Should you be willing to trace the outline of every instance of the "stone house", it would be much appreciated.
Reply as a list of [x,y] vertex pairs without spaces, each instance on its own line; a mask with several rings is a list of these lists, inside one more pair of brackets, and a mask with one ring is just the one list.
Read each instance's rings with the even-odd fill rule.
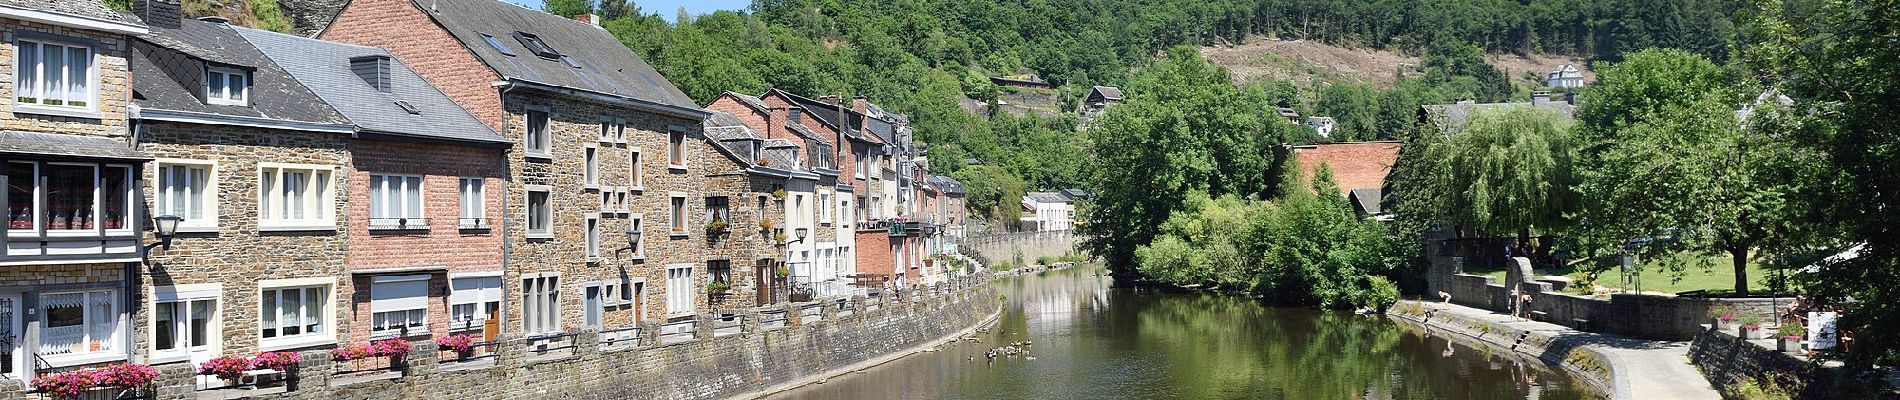
[[129,311],[133,308],[147,217],[137,203],[137,186],[149,157],[133,150],[125,112],[131,97],[127,59],[131,37],[149,32],[138,19],[110,10],[97,0],[44,1],[30,0],[0,0],[0,27],[8,39],[0,43],[0,90],[7,100],[0,103],[0,185],[6,188],[5,232],[0,234],[0,311],[0,374],[28,382],[40,368],[64,368],[126,360],[133,355]]
[[140,11],[152,31],[132,42],[131,67],[135,96],[129,117],[136,134],[138,150],[156,159],[140,183],[148,214],[183,217],[170,248],[155,249],[140,270],[135,343],[149,364],[201,363],[220,355],[325,348],[343,339],[351,322],[338,316],[349,294],[345,261],[353,226],[361,222],[345,210],[354,188],[346,183],[354,125],[239,34],[238,29],[219,22],[180,19],[176,4],[154,2]]
[[707,113],[601,27],[492,0],[440,0],[424,3],[401,0],[358,0],[348,3],[318,38],[384,48],[514,145],[503,155],[505,175],[495,191],[503,194],[504,294],[502,331],[537,336],[588,328],[611,329],[633,326],[644,321],[687,320],[712,309],[705,294],[709,281],[731,279],[730,256],[708,257],[705,210],[709,199],[732,199],[737,193],[707,193],[705,164],[717,157],[702,132]]
[[1085,127],[1107,110],[1111,105],[1121,103],[1124,99],[1124,94],[1118,87],[1104,86],[1094,86],[1083,98],[1078,104],[1076,112]]
[[405,65],[380,48],[323,41],[239,27],[237,32],[352,124],[355,133],[348,142],[350,160],[342,172],[347,189],[342,211],[349,221],[345,281],[348,310],[339,314],[351,328],[343,331],[343,340],[359,342],[382,338],[445,335],[451,332],[483,333],[485,322],[501,308],[502,235],[495,231],[503,206],[501,188],[503,184],[502,157],[512,143],[490,129]]
[[[728,92],[708,104],[707,108],[735,115],[735,122],[744,124],[767,139],[784,141],[798,148],[789,170],[793,172],[785,184],[786,227],[791,234],[785,244],[785,256],[791,288],[800,295],[824,296],[846,294],[855,268],[847,260],[856,244],[848,230],[848,213],[844,211],[850,204],[851,188],[848,178],[843,178],[837,150],[838,130],[820,115],[835,115],[838,105],[826,105],[800,97],[804,102],[819,107],[812,108],[790,99],[792,95],[773,89],[763,98]],[[796,235],[802,230],[806,237]]]
[[[810,174],[796,170],[799,147],[788,140],[766,138],[733,114],[715,111],[707,121],[706,133],[712,145],[727,162],[708,161],[708,183],[717,192],[740,193],[731,200],[727,231],[713,247],[717,250],[730,250],[735,264],[731,294],[715,305],[721,308],[735,308],[789,301],[789,278],[794,274],[779,255],[796,239],[786,222],[789,215],[787,200],[774,195],[794,181],[811,181]],[[709,214],[725,211],[708,209]]]

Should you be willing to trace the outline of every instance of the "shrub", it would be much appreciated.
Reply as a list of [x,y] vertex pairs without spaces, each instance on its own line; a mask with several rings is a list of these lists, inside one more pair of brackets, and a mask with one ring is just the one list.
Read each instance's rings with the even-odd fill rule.
[[1777,335],[1786,338],[1792,337],[1797,339],[1805,336],[1806,332],[1805,327],[1797,323],[1791,323],[1794,321],[1790,321],[1790,323],[1784,323],[1779,326],[1777,330]]
[[1725,303],[1718,303],[1709,307],[1707,314],[1708,317],[1728,321],[1733,320],[1739,313],[1737,309],[1732,305]]
[[1763,320],[1761,316],[1753,314],[1748,314],[1740,317],[1739,321],[1744,329],[1752,330],[1759,329]]
[[200,365],[199,370],[199,375],[213,375],[226,380],[234,380],[239,378],[243,373],[252,369],[252,361],[242,356],[232,356],[228,355],[214,358]]
[[254,358],[252,363],[255,368],[271,369],[281,371],[290,371],[302,361],[300,353],[289,351],[283,352],[265,352],[257,354]]
[[446,336],[438,337],[435,340],[439,350],[453,351],[459,353],[465,353],[471,351],[475,340],[471,335],[465,334],[453,334]]
[[92,388],[99,385],[104,375],[99,370],[86,369],[39,375],[33,381],[34,387],[51,397],[57,399],[76,399]]
[[1037,265],[1049,266],[1054,263],[1051,258],[1047,256],[1039,256],[1035,258],[1035,260]]

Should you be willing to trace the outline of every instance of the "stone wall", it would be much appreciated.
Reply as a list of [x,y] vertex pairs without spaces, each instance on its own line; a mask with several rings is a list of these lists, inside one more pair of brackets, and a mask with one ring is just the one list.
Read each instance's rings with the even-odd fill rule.
[[[1716,304],[1729,304],[1744,313],[1770,318],[1777,301],[1773,299],[1751,298],[1696,298],[1641,294],[1612,294],[1607,300],[1564,293],[1549,282],[1522,283],[1524,291],[1533,296],[1527,310],[1538,312],[1532,318],[1588,331],[1613,333],[1638,338],[1661,340],[1691,340],[1704,329],[1700,325],[1708,322],[1707,310]],[[1494,277],[1462,273],[1462,257],[1432,257],[1427,277],[1428,290],[1435,296],[1439,291],[1450,294],[1454,303],[1502,312],[1509,310],[1510,288],[1496,281]],[[1783,299],[1779,302],[1785,305],[1790,299]]]
[[1799,398],[1824,399],[1869,398],[1893,398],[1900,395],[1896,392],[1881,393],[1866,382],[1852,378],[1850,370],[1835,363],[1815,363],[1807,357],[1783,353],[1772,347],[1772,340],[1749,341],[1741,339],[1735,332],[1710,329],[1705,324],[1692,343],[1688,355],[1691,361],[1716,388],[1733,388],[1749,380],[1774,380],[1777,386],[1796,392]]
[[[1000,302],[987,276],[974,276],[947,284],[944,289],[907,294],[903,302],[856,297],[839,306],[836,300],[751,309],[738,330],[715,335],[713,318],[703,315],[697,320],[694,339],[659,345],[657,323],[644,323],[639,345],[616,347],[600,345],[601,332],[580,330],[575,348],[536,353],[528,340],[511,334],[504,337],[496,355],[484,361],[455,362],[452,355],[440,355],[428,341],[416,341],[403,376],[364,380],[330,376],[340,366],[322,352],[306,352],[298,374],[298,389],[284,393],[251,395],[255,399],[519,399],[547,397],[709,399],[756,394],[824,378],[860,363],[924,346],[979,324],[999,310]],[[162,368],[157,399],[190,399],[212,396],[211,392],[191,390],[193,375],[176,368]],[[782,311],[794,317],[782,323],[762,324],[763,312]],[[802,308],[823,305],[818,320],[802,321],[796,317]]]
[[1039,257],[1056,257],[1081,252],[1077,249],[1082,237],[1069,230],[1056,231],[1027,232],[971,236],[955,240],[959,252],[970,255],[986,265],[994,265],[999,262],[1017,263],[1016,256],[1020,251],[1022,262],[1033,263]]

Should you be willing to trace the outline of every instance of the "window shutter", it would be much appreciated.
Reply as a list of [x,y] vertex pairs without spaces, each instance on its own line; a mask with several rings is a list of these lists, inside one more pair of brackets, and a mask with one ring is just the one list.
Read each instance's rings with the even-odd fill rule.
[[378,312],[427,308],[427,301],[428,275],[414,275],[412,276],[386,276],[376,277],[372,287],[371,296],[371,308],[373,312]]

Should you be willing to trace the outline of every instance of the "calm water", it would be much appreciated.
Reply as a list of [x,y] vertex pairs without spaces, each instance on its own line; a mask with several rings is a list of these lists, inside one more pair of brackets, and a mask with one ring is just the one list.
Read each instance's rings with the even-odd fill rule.
[[[1586,385],[1540,366],[1454,344],[1382,318],[1310,310],[1267,307],[1246,298],[1201,294],[1172,294],[1111,288],[1096,268],[1081,268],[997,281],[1008,302],[1001,319],[987,331],[975,334],[976,341],[963,341],[862,371],[776,395],[772,399],[1241,399],[1580,399],[1601,397]],[[1028,355],[986,361],[983,352],[990,348],[1025,340],[1033,341]]]

